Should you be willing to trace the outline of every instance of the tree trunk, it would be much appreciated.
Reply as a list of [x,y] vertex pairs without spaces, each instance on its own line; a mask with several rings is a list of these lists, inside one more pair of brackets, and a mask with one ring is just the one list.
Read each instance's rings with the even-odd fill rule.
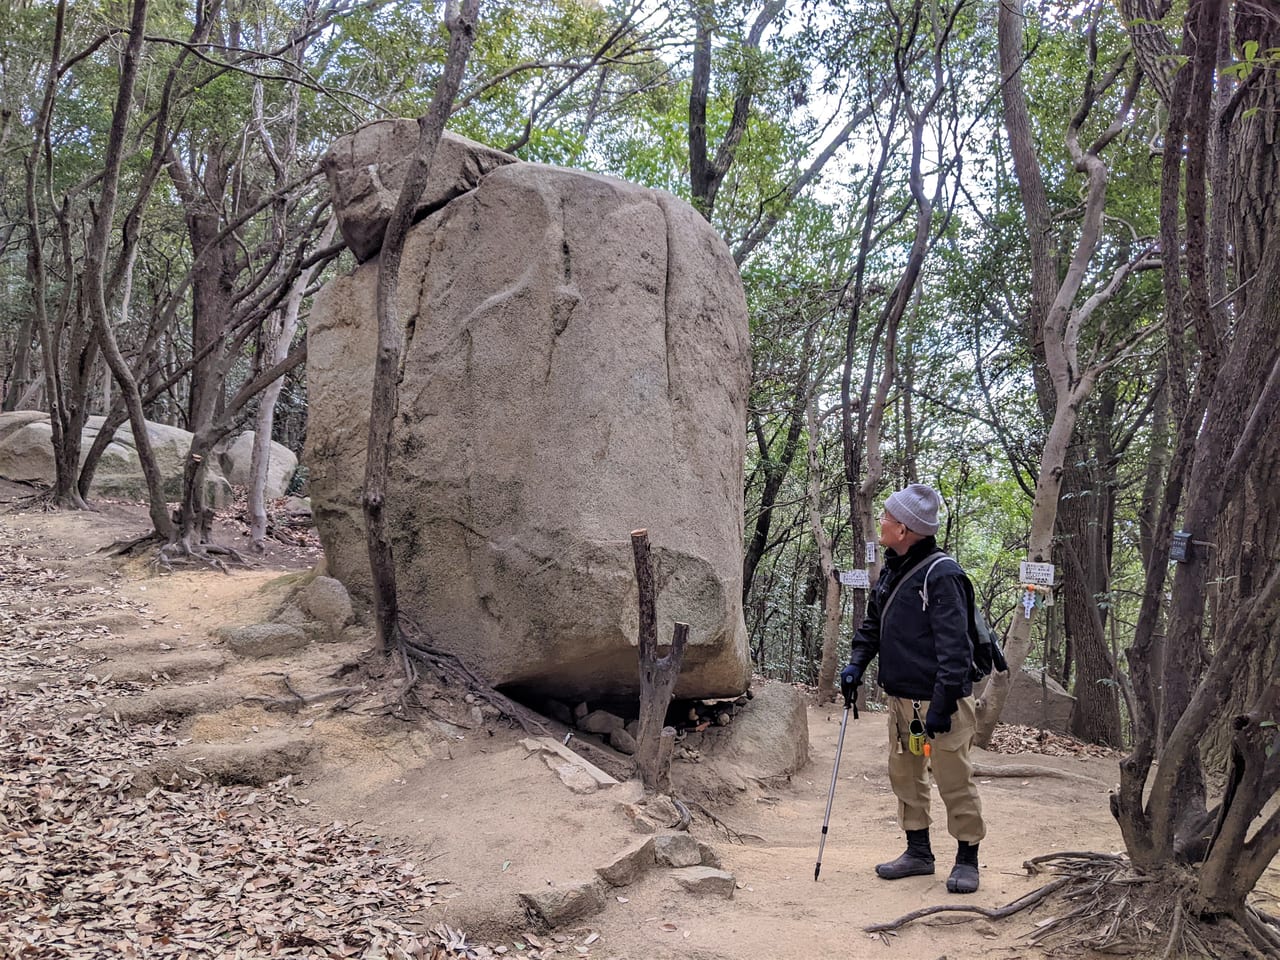
[[[1086,177],[1086,198],[1078,235],[1065,271],[1060,271],[1051,240],[1054,231],[1027,107],[1022,70],[1025,54],[1023,0],[998,0],[997,27],[1005,126],[1009,141],[1029,235],[1032,297],[1028,314],[1029,343],[1036,360],[1038,396],[1047,429],[1035,486],[1027,553],[1029,561],[1050,562],[1065,459],[1083,401],[1091,394],[1097,376],[1108,364],[1132,349],[1147,332],[1093,345],[1094,361],[1081,362],[1081,338],[1091,316],[1120,290],[1137,263],[1133,260],[1117,269],[1109,279],[1081,304],[1077,302],[1101,239],[1108,173],[1100,154],[1120,132],[1137,93],[1138,73],[1131,79],[1110,126],[1086,148],[1079,139],[1084,123],[1107,87],[1122,75],[1118,66],[1103,84],[1089,83],[1082,104],[1067,126],[1065,138],[1075,169]],[[987,746],[1010,688],[1029,652],[1031,620],[1016,615],[1006,637],[1005,652],[1010,671],[993,674],[984,692],[978,716],[976,743]],[[1090,56],[1095,56],[1098,48],[1091,35]]]
[[1058,518],[1062,538],[1063,582],[1061,590],[1064,622],[1074,660],[1076,701],[1070,723],[1070,733],[1089,742],[1122,747],[1118,691],[1115,684],[1115,669],[1107,641],[1107,620],[1113,613],[1110,605],[1103,607],[1100,601],[1110,596],[1110,552],[1108,544],[1113,518],[1115,466],[1108,442],[1114,403],[1114,391],[1104,393],[1091,433],[1096,440],[1092,446],[1083,440],[1068,454]]
[[822,591],[823,628],[820,665],[816,682],[815,699],[818,704],[830,702],[837,698],[835,680],[839,658],[839,635],[841,602],[840,587],[835,577],[836,570],[831,543],[822,520],[822,477],[818,453],[819,423],[816,396],[811,395],[806,406],[807,418],[809,483],[808,488],[810,528],[818,549],[823,586]]
[[403,325],[399,316],[398,289],[400,264],[414,209],[427,181],[433,159],[463,75],[474,38],[480,0],[462,0],[460,13],[456,0],[449,0],[444,14],[449,34],[448,56],[427,113],[419,119],[419,144],[405,174],[404,183],[386,228],[380,255],[376,298],[378,337],[369,426],[363,505],[369,551],[378,639],[384,650],[396,647],[400,638],[396,577],[392,547],[385,521],[389,450],[394,417],[398,406],[397,379],[403,352]]
[[656,615],[656,588],[647,530],[637,530],[630,533],[637,581],[639,610],[638,647],[640,686],[636,762],[647,793],[669,793],[671,752],[674,745],[675,729],[665,725],[665,718],[680,671],[688,635],[688,624],[676,622],[670,653],[660,658],[658,654]]
[[163,483],[150,441],[138,386],[116,342],[108,314],[105,296],[105,256],[112,229],[126,131],[144,36],[148,0],[134,0],[130,31],[121,66],[117,97],[105,154],[100,194],[85,254],[85,267],[82,277],[87,307],[96,329],[106,358],[125,398],[142,469],[149,490],[149,514],[157,534],[168,539],[172,530]]

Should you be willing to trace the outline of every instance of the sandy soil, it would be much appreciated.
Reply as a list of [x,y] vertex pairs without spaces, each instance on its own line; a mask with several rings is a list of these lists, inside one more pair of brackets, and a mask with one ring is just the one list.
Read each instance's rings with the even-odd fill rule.
[[[62,571],[64,592],[86,594],[84,624],[98,624],[76,646],[99,673],[142,684],[144,697],[174,690],[202,703],[174,722],[191,742],[181,762],[194,764],[228,745],[261,750],[296,776],[295,791],[308,802],[297,815],[345,822],[395,845],[431,875],[448,880],[449,899],[428,911],[428,922],[442,918],[477,942],[518,955],[530,925],[516,894],[585,879],[639,837],[620,805],[639,796],[630,784],[583,795],[572,793],[549,767],[519,744],[524,732],[466,702],[461,691],[443,689],[432,712],[408,723],[376,708],[387,699],[366,672],[370,639],[312,646],[283,657],[247,661],[233,656],[211,634],[219,626],[263,621],[317,556],[307,548],[274,549],[262,568],[225,574],[206,570],[159,574],[142,560],[119,565],[95,552],[106,543],[147,529],[143,511],[117,504],[98,514],[23,512],[0,515],[0,540],[41,556]],[[558,931],[574,938],[565,955],[604,958],[678,958],[959,957],[1043,957],[1025,938],[1047,913],[1027,912],[1004,922],[916,923],[885,939],[865,934],[861,927],[940,902],[1004,905],[1036,887],[1021,867],[1026,858],[1059,850],[1121,851],[1119,832],[1107,811],[1107,787],[1117,779],[1115,760],[979,754],[984,767],[1031,764],[1066,775],[983,776],[982,797],[990,834],[981,847],[982,890],[970,899],[949,896],[944,885],[955,847],[940,826],[934,829],[939,874],[890,883],[875,878],[873,864],[897,855],[903,845],[885,772],[883,719],[869,714],[848,724],[820,880],[813,876],[841,717],[836,708],[809,708],[811,763],[788,783],[750,788],[710,811],[746,842],[735,842],[705,816],[696,816],[691,832],[713,845],[738,884],[732,899],[697,898],[681,890],[667,871],[653,870],[633,886],[611,889],[606,910]],[[354,707],[336,712],[330,700],[290,712],[265,710],[263,699],[284,698],[286,687],[313,693],[351,683],[355,676],[369,689]],[[39,618],[34,604],[21,615]]]

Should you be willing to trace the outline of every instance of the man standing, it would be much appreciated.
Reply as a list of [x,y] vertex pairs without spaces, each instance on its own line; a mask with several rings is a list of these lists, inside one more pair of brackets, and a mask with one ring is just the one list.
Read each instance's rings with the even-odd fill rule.
[[879,543],[886,548],[885,565],[869,599],[865,619],[853,637],[850,662],[841,673],[841,688],[847,699],[853,694],[871,660],[879,654],[879,683],[888,696],[889,777],[898,802],[898,819],[908,838],[907,849],[899,858],[876,866],[878,876],[891,880],[934,873],[934,857],[930,843],[930,766],[946,809],[948,831],[959,842],[955,865],[946,883],[951,893],[971,893],[979,889],[978,846],[986,833],[969,753],[977,723],[971,676],[972,652],[967,628],[971,586],[960,566],[936,546],[940,495],[928,485],[913,484],[888,496],[880,523]]

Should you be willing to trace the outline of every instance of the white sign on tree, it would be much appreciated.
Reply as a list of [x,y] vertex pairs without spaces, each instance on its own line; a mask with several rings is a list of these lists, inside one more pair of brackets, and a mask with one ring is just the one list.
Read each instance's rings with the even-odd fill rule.
[[1025,583],[1052,586],[1054,582],[1054,576],[1055,568],[1053,563],[1022,561],[1020,565],[1020,582]]
[[841,571],[840,576],[840,581],[842,585],[858,588],[869,588],[870,584],[868,573],[865,569],[853,569],[855,570]]

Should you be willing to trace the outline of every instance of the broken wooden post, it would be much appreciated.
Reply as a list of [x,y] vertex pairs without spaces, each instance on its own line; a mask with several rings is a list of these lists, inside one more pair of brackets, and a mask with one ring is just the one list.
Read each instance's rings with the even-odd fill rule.
[[641,529],[631,533],[638,589],[639,617],[638,641],[640,676],[640,696],[636,762],[646,791],[652,793],[668,793],[670,789],[670,769],[676,732],[674,728],[665,726],[665,717],[679,673],[688,635],[688,623],[675,622],[671,650],[666,657],[658,657],[655,578],[651,558],[647,530]]

